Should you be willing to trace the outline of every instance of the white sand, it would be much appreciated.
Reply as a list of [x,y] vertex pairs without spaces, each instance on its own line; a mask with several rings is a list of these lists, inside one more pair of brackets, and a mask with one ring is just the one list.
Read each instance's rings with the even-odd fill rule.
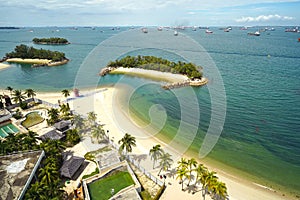
[[51,62],[51,60],[45,59],[29,59],[13,58],[9,58],[11,59],[7,59],[6,62],[12,62],[21,63],[36,64],[43,64]]
[[0,70],[2,70],[10,67],[10,65],[8,64],[0,63]]
[[[121,93],[124,92],[124,88],[116,89],[118,88],[106,88],[108,89],[87,97],[79,98],[69,102],[72,109],[73,109],[82,114],[86,114],[87,112],[94,111],[97,115],[98,120],[100,123],[105,125],[104,129],[109,131],[109,136],[115,143],[122,138],[125,133],[127,132],[136,137],[138,146],[133,149],[133,154],[142,155],[148,155],[149,149],[156,144],[161,144],[167,152],[171,153],[173,158],[177,158],[174,161],[176,164],[181,155],[177,155],[178,153],[175,146],[171,147],[167,146],[152,135],[150,136],[129,117],[122,106],[113,100],[118,99]],[[228,172],[223,172],[222,169],[213,168],[204,163],[211,170],[217,171],[220,181],[225,182],[228,189],[228,192],[231,200],[278,200],[289,199],[275,192],[270,190],[266,187],[256,184]],[[201,191],[193,195],[190,193],[181,191],[181,186],[176,179],[171,178],[167,178],[166,182],[168,187],[160,199],[202,199]],[[37,97],[56,104],[58,99],[65,100],[61,93],[39,93]],[[148,157],[145,161],[141,162],[142,166],[150,171],[154,175],[156,176],[159,169],[152,170],[152,163]],[[85,148],[79,144],[75,150],[75,155],[84,155]],[[79,93],[83,94],[92,91],[82,91]],[[10,94],[8,91],[0,91],[2,93]],[[207,195],[206,199],[210,199]]]
[[117,69],[113,70],[112,74],[113,73],[117,73],[130,75],[134,76],[138,76],[142,77],[147,78],[158,80],[164,80],[170,82],[181,82],[189,79],[187,78],[189,77],[179,74],[174,74],[167,72],[163,72],[152,70],[148,70],[137,68],[130,68],[118,67]]

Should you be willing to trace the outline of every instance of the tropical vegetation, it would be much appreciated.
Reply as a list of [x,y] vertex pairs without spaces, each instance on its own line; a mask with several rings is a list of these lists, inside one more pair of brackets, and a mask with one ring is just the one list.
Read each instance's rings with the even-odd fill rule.
[[33,38],[33,40],[32,41],[37,44],[69,44],[69,41],[67,39],[63,38],[56,37],[53,37],[49,38]]
[[143,56],[139,55],[135,57],[133,56],[127,56],[118,60],[112,61],[108,63],[107,67],[111,67],[116,68],[120,67],[131,68],[139,68],[158,71],[167,72],[178,74],[182,74],[187,76],[192,79],[202,78],[202,74],[203,73],[198,70],[203,68],[192,63],[188,63],[180,61],[176,62],[174,62],[161,58],[153,56]]
[[11,53],[6,53],[6,58],[13,58],[32,59],[46,59],[54,61],[62,61],[66,59],[65,55],[63,52],[53,51],[42,49],[35,49],[37,48],[27,46],[27,45],[22,44],[15,47],[14,51],[10,52]]
[[132,152],[132,147],[135,147],[136,145],[136,141],[135,137],[131,136],[130,134],[126,133],[122,139],[117,142],[120,144],[121,144],[119,148],[119,152],[124,152],[125,150],[125,155],[128,155],[126,154]]
[[150,156],[153,161],[153,170],[155,165],[155,164],[160,157],[161,157],[164,152],[163,149],[162,149],[160,144],[156,144],[158,145],[153,146],[151,150],[150,148],[149,154]]

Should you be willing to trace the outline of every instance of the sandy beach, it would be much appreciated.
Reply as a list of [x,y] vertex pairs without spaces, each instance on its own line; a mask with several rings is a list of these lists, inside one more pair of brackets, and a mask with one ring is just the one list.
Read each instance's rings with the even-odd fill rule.
[[163,72],[152,70],[148,70],[137,68],[130,68],[118,67],[118,68],[110,72],[110,74],[124,74],[132,76],[137,76],[139,77],[146,78],[154,80],[169,82],[171,83],[176,82],[182,82],[188,80],[188,77],[180,74],[174,74],[167,72]]
[[11,66],[8,64],[0,63],[0,70],[3,70],[9,68]]
[[6,62],[24,63],[29,64],[46,64],[50,62],[51,62],[51,60],[45,59],[30,59],[14,58],[9,58],[11,59],[7,59]]
[[[119,99],[120,95],[124,92],[124,88],[100,88],[102,89],[81,91],[79,93],[83,96],[79,98],[74,98],[71,95],[72,100],[69,101],[70,107],[78,113],[86,115],[86,113],[93,111],[97,114],[97,119],[100,124],[104,124],[104,129],[109,131],[109,137],[116,143],[123,137],[125,133],[129,133],[135,137],[136,137],[137,147],[133,148],[132,155],[143,155],[148,157],[139,163],[156,177],[159,170],[158,168],[152,169],[152,162],[148,155],[150,149],[157,144],[161,144],[165,150],[171,154],[175,164],[172,167],[174,168],[177,162],[182,155],[178,155],[177,147],[175,146],[170,147],[165,143],[157,139],[153,133],[145,131],[143,127],[138,126],[130,117],[127,113],[128,111],[115,99]],[[284,196],[263,186],[244,179],[233,174],[215,166],[211,166],[206,163],[203,163],[211,170],[217,171],[220,181],[225,182],[228,189],[228,193],[231,200],[272,200],[293,199]],[[161,198],[166,200],[173,199],[202,199],[201,191],[193,194],[181,191],[181,186],[175,178],[166,178],[167,188]],[[67,99],[59,92],[55,93],[38,93],[36,97],[52,103],[56,103],[60,100],[63,101]],[[82,154],[83,148],[81,146],[75,154]],[[0,93],[10,94],[5,90],[0,91]],[[207,195],[206,199],[210,199]]]

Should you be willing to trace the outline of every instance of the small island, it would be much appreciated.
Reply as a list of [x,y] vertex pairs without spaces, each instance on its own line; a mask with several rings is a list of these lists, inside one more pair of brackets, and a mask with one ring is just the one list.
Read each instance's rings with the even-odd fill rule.
[[70,60],[66,58],[64,53],[63,52],[53,51],[42,49],[36,49],[32,47],[27,46],[23,44],[20,45],[15,47],[15,50],[9,53],[6,53],[6,56],[0,61],[12,62],[19,63],[34,64],[31,66],[35,67],[46,66],[56,66],[65,64]]
[[33,38],[32,42],[36,44],[51,45],[66,45],[71,43],[67,40],[68,39],[56,37],[52,37],[50,38]]
[[123,74],[142,77],[147,78],[169,82],[169,83],[163,86],[164,89],[169,89],[181,87],[186,86],[201,86],[207,84],[208,80],[204,77],[201,71],[199,71],[203,68],[192,63],[187,63],[179,61],[178,62],[174,62],[161,58],[153,56],[143,56],[139,55],[135,57],[133,56],[127,56],[121,59],[117,60],[113,62],[109,62],[107,66],[101,70],[100,75],[104,76],[107,74]]

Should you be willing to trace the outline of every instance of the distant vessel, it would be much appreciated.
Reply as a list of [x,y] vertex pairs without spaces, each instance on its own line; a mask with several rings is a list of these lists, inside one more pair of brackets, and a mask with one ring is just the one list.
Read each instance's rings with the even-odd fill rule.
[[290,29],[285,29],[285,32],[299,32],[298,27]]
[[196,27],[197,28],[195,25],[192,29],[194,31],[196,31]]
[[174,36],[178,36],[178,33],[175,29],[174,34]]
[[148,33],[148,29],[146,28],[142,28],[142,32],[144,33]]
[[213,32],[213,31],[206,29],[205,33],[212,34]]
[[223,32],[229,32],[231,30],[227,28],[223,30],[225,31]]
[[162,31],[164,29],[162,27],[158,27],[157,29],[158,31]]
[[300,42],[300,38],[298,38],[298,42]]
[[253,32],[249,32],[248,35],[256,36],[260,36],[260,32],[258,31],[254,32],[253,34]]

